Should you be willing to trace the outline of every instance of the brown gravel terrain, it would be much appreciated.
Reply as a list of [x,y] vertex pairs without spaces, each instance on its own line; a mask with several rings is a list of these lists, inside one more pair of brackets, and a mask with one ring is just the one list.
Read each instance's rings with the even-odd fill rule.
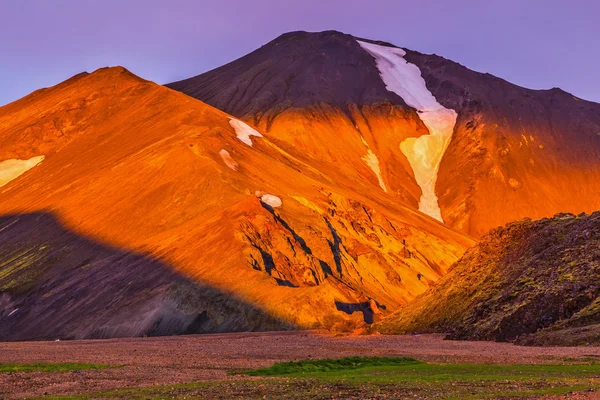
[[[201,382],[247,380],[252,378],[227,374],[232,370],[265,367],[279,361],[318,358],[334,358],[347,356],[388,355],[413,357],[425,361],[459,363],[538,363],[567,363],[600,359],[600,347],[523,347],[506,343],[455,341],[445,341],[441,335],[401,336],[336,336],[323,332],[290,332],[243,333],[146,338],[48,342],[26,342],[0,343],[0,363],[71,362],[118,365],[122,368],[57,373],[25,372],[0,374],[0,398],[18,398],[34,396],[101,392],[127,387],[141,387]],[[591,393],[576,395],[580,398],[593,398]]]

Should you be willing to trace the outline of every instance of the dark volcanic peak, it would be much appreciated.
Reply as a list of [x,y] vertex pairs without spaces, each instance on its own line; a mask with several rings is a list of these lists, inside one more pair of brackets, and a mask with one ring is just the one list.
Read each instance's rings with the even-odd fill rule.
[[292,32],[284,34],[253,52],[237,60],[201,75],[166,85],[171,88],[180,91],[239,117],[262,114],[268,110],[281,111],[293,107],[305,107],[324,103],[344,109],[349,104],[363,105],[390,102],[397,104],[404,104],[403,100],[395,94],[387,90],[379,75],[373,57],[363,50],[353,36],[335,31],[326,31],[317,33],[301,32]]
[[[405,105],[403,99],[385,88],[373,57],[358,45],[357,40],[390,47],[399,47],[388,42],[357,37],[333,30],[319,32],[296,31],[283,34],[251,53],[232,62],[200,75],[165,85],[171,88],[180,91],[238,117],[260,116],[271,110],[277,114],[287,109],[326,104],[343,109],[350,104],[360,106],[387,102],[397,105]],[[470,114],[492,108],[513,114],[515,120],[523,119],[524,114],[540,111],[549,117],[551,109],[578,113],[582,107],[598,113],[600,105],[579,99],[559,89],[535,90],[524,88],[490,74],[473,71],[458,63],[435,54],[424,54],[404,48],[407,53],[404,59],[418,66],[428,88],[441,104],[458,112]],[[560,98],[554,97],[557,90],[563,94]]]
[[[358,37],[359,36],[353,36],[356,40],[364,42],[371,43],[383,46],[397,48],[401,48],[389,42],[377,40],[370,39]],[[406,50],[406,47],[402,49]]]

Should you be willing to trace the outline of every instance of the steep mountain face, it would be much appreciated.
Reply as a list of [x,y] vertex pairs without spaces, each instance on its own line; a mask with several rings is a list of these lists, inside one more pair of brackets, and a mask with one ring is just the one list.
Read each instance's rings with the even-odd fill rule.
[[343,177],[337,170],[332,173],[320,163],[287,151],[263,132],[193,98],[139,78],[119,66],[79,75],[55,87],[41,90],[0,109],[0,177],[6,176],[0,195],[0,269],[0,339],[38,339],[103,337],[155,334],[320,327],[351,330],[382,318],[424,291],[445,272],[474,241],[401,204],[382,190],[373,190],[372,177]]
[[[428,55],[332,31],[318,33],[296,32],[285,34],[244,57],[202,75],[167,85],[234,115],[256,127],[281,148],[305,162],[330,170],[330,175],[340,182],[369,181],[375,190],[385,191],[398,202],[421,211],[464,233],[478,238],[492,228],[523,217],[542,218],[564,211],[579,213],[600,209],[600,105],[579,99],[558,89],[536,91],[522,88],[487,74],[478,73],[436,55]],[[447,135],[451,115],[429,123],[421,117],[443,108],[456,113],[451,135]],[[433,101],[422,102],[422,82]]]
[[550,219],[518,221],[492,231],[464,255],[453,267],[450,273],[440,280],[433,288],[387,319],[375,328],[381,331],[392,333],[415,332],[449,332],[449,337],[455,339],[517,341],[523,344],[578,345],[600,342],[600,211],[589,215],[559,214]]
[[600,104],[585,101],[559,89],[543,90],[530,90],[512,84],[488,74],[478,73],[438,56],[408,51],[405,59],[418,65],[429,89],[442,104],[457,111],[458,117],[454,135],[441,163],[437,189],[445,221],[455,228],[479,237],[491,228],[525,217],[536,219],[551,216],[558,212],[589,213],[600,209]]

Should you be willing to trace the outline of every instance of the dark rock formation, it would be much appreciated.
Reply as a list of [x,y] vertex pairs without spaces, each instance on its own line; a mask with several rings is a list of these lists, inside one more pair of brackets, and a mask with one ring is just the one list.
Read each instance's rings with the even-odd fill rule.
[[412,332],[448,332],[451,339],[514,341],[524,344],[578,344],[599,343],[600,337],[597,327],[600,321],[600,211],[589,215],[559,214],[552,218],[535,221],[522,220],[492,231],[455,264],[450,273],[443,278],[430,290],[378,326],[378,330],[391,333]]

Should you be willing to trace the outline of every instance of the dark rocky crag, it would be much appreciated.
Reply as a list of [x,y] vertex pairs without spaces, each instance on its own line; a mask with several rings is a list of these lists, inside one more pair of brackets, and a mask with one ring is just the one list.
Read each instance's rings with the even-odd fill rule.
[[429,291],[376,327],[379,331],[389,333],[422,332],[449,332],[450,339],[513,341],[521,344],[538,345],[576,345],[600,343],[600,234],[600,211],[589,215],[559,214],[552,218],[535,221],[529,220],[518,221],[492,231],[455,264],[450,273],[443,278]]

